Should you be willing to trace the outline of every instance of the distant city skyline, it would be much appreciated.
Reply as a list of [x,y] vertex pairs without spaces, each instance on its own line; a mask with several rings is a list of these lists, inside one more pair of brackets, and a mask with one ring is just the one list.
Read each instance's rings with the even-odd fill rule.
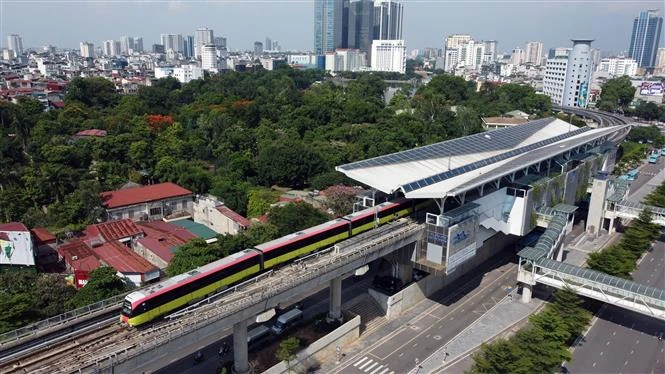
[[[143,37],[144,45],[159,43],[161,34],[194,35],[196,28],[207,27],[214,30],[214,35],[228,37],[228,48],[232,50],[252,50],[254,41],[262,40],[267,36],[279,40],[283,50],[313,50],[314,0],[296,0],[200,1],[196,0],[135,2],[116,0],[85,2],[78,0],[64,0],[51,3],[27,0],[7,0],[0,5],[0,40],[6,49],[7,35],[18,34],[23,38],[23,48],[37,48],[47,43],[62,48],[78,49],[80,42],[87,41],[99,46],[105,40],[119,40],[123,34]],[[452,34],[470,34],[475,40],[498,40],[498,51],[508,53],[516,47],[524,48],[527,41],[543,41],[546,50],[570,45],[570,39],[587,37],[595,39],[594,47],[609,53],[619,53],[629,48],[633,20],[639,12],[648,9],[659,9],[663,15],[662,1],[575,1],[573,6],[571,2],[553,1],[535,1],[531,3],[484,0],[471,2],[459,0],[404,0],[404,37],[408,49],[442,48],[445,37]]]

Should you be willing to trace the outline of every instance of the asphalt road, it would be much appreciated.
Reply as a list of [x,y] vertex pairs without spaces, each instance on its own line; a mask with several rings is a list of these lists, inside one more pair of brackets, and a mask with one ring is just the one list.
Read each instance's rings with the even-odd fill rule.
[[507,263],[483,274],[485,270],[478,269],[475,273],[476,279],[456,286],[452,293],[447,287],[429,298],[431,305],[402,326],[384,334],[377,334],[378,338],[369,344],[359,353],[347,359],[339,366],[332,373],[355,374],[383,374],[406,373],[414,369],[417,359],[421,360],[428,357],[485,313],[507,294],[508,290],[515,285],[517,266],[513,263]]
[[[201,341],[196,346],[186,347],[182,347],[183,351],[192,352],[183,358],[176,358],[169,362],[160,363],[154,367],[140,368],[140,371],[153,372],[164,374],[186,374],[217,373],[216,369],[220,366],[220,360],[218,356],[218,351],[223,342],[227,342],[232,348],[232,329],[227,329],[219,333],[219,336],[208,341]],[[315,316],[328,310],[328,305],[329,291],[327,287],[321,290],[313,290],[312,294],[302,300],[304,315],[306,319]],[[374,273],[370,272],[361,277],[350,276],[343,281],[342,288],[342,300],[349,300],[366,292]],[[201,363],[194,365],[193,353],[199,350],[204,354],[204,359]],[[231,352],[224,357],[224,361],[232,361],[233,357],[233,353]]]
[[640,172],[637,179],[631,182],[630,190],[630,194],[627,200],[634,202],[640,202],[645,196],[648,192],[646,190],[639,193],[635,193],[643,186],[648,182],[665,167],[665,157],[659,157],[658,162],[655,164],[646,163],[640,168]]
[[[600,311],[596,322],[582,341],[575,348],[571,362],[566,365],[570,373],[665,373],[665,321],[660,320],[612,306],[607,304]],[[659,240],[654,247],[653,251],[646,255],[632,278],[637,282],[665,289],[665,243]],[[657,334],[664,333],[662,342],[657,339]]]

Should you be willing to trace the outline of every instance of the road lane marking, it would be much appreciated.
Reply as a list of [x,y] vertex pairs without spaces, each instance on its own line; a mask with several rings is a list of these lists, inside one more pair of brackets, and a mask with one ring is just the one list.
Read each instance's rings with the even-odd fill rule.
[[378,374],[384,374],[389,371],[389,368],[387,367],[385,367],[383,371],[380,373]]
[[627,366],[628,362],[627,359],[624,363],[624,366]]
[[594,361],[592,367],[595,367],[597,363],[595,362]]
[[616,335],[616,331],[615,330],[612,334],[614,337]]
[[607,347],[610,343],[610,341],[607,341],[606,344]]
[[378,365],[378,362],[374,362],[373,364],[368,367],[368,368],[364,370],[364,372],[368,372],[373,368]]
[[402,357],[404,353],[403,352],[399,354],[398,357]]
[[630,355],[633,355],[634,354],[634,350],[631,350],[630,353]]
[[364,361],[368,359],[368,357],[363,357],[362,359],[356,362],[353,366],[356,367]]
[[600,354],[600,356],[603,356],[604,352],[601,351]]
[[372,358],[371,360],[370,358],[369,360],[360,366],[359,367],[360,370],[362,370],[367,366],[373,362]]
[[369,374],[375,374],[385,366],[381,365],[379,366],[375,369]]

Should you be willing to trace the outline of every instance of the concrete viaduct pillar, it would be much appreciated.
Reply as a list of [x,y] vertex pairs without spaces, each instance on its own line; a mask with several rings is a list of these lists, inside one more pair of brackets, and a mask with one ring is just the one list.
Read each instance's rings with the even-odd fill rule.
[[402,282],[404,286],[412,282],[413,276],[413,264],[411,260],[411,256],[414,250],[415,250],[415,246],[409,245],[400,249],[396,252],[397,258],[396,264],[397,268],[397,276]]
[[328,321],[342,321],[342,311],[341,307],[342,303],[342,277],[340,276],[335,278],[330,281],[329,292],[329,312],[327,318]]
[[248,359],[247,330],[248,323],[246,319],[233,325],[233,348],[234,360],[233,373],[240,374],[245,374],[250,373],[250,369]]
[[524,303],[529,303],[531,302],[532,294],[532,285],[526,283],[522,283],[522,296],[521,301]]

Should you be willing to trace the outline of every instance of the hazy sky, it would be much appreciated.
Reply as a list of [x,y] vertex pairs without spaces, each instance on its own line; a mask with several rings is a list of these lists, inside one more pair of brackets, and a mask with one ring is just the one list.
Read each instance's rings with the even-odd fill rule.
[[[5,47],[7,34],[16,33],[22,35],[24,47],[36,47],[47,44],[63,47],[78,47],[79,41],[93,42],[97,48],[103,40],[113,39],[118,40],[121,35],[142,36],[145,48],[159,41],[159,33],[179,33],[192,36],[197,27],[206,26],[213,29],[215,36],[227,36],[229,49],[252,49],[254,41],[264,41],[266,36],[279,41],[282,49],[301,50],[313,50],[313,0],[0,0],[0,43]],[[507,52],[529,40],[537,40],[545,43],[545,50],[553,47],[570,46],[570,38],[595,38],[593,46],[607,52],[619,52],[628,48],[633,19],[641,9],[663,9],[663,0],[634,1],[630,0],[590,0],[584,1],[552,0],[403,0],[405,10],[404,21],[404,36],[409,50],[430,47],[441,48],[444,35],[456,33],[468,33],[478,40],[498,39],[500,51]]]

